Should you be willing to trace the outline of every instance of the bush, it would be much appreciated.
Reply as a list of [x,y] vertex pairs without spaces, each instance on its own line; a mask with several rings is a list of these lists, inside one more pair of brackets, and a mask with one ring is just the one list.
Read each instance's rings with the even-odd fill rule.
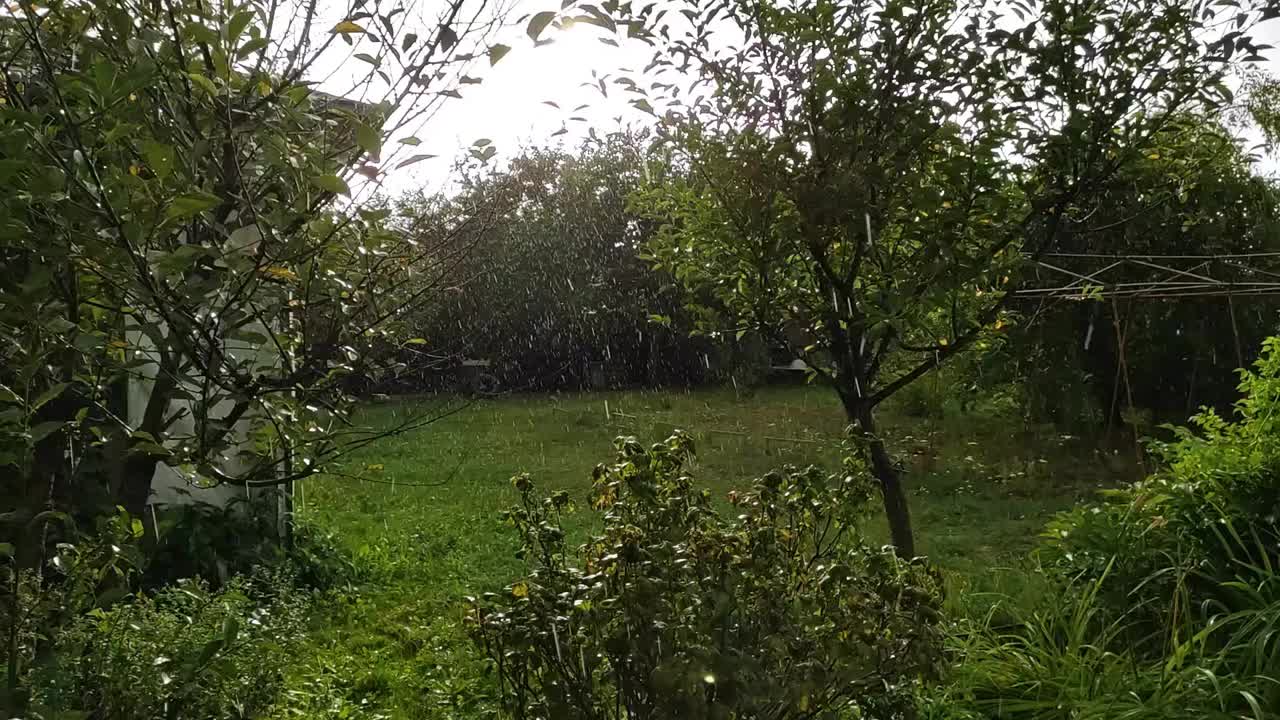
[[300,586],[320,590],[325,590],[349,586],[367,577],[372,570],[363,563],[359,563],[342,544],[335,532],[310,522],[300,520],[295,517],[292,542],[287,554],[287,566]]
[[283,670],[291,659],[291,645],[302,630],[305,599],[279,581],[236,578],[219,592],[210,592],[204,583],[191,580],[107,609],[93,609],[59,634],[50,662],[36,669],[32,682],[32,708],[38,716],[61,717],[92,712],[94,718],[248,718],[261,716],[277,699],[283,680]]
[[1236,420],[1230,422],[1209,409],[1193,419],[1191,428],[1176,428],[1174,442],[1152,444],[1156,455],[1163,460],[1163,468],[1142,482],[1106,493],[1102,503],[1074,509],[1057,517],[1049,527],[1042,559],[1065,575],[1096,581],[1107,575],[1104,593],[1108,605],[1120,609],[1143,608],[1147,632],[1157,634],[1164,628],[1186,636],[1186,624],[1201,625],[1209,614],[1241,610],[1241,595],[1230,586],[1253,568],[1275,568],[1280,538],[1280,363],[1280,337],[1267,340],[1253,372],[1242,371]]
[[163,506],[159,513],[158,539],[150,552],[145,582],[148,587],[158,588],[183,579],[199,578],[218,588],[236,575],[245,574],[260,566],[277,564],[284,560],[277,521],[277,494],[263,493],[252,501],[239,497],[231,499],[225,507],[204,502]]
[[1230,422],[1208,409],[1194,419],[1191,428],[1175,429],[1173,442],[1152,444],[1163,466],[1146,480],[1105,494],[1103,501],[1062,513],[1050,524],[1039,557],[1059,585],[1034,608],[997,627],[988,620],[963,622],[951,638],[955,665],[948,686],[927,696],[925,717],[952,720],[986,717],[1018,719],[1275,718],[1280,707],[1280,520],[1280,415],[1280,338],[1268,340],[1253,372],[1242,372],[1236,418]]
[[861,539],[857,524],[874,490],[865,474],[850,464],[843,473],[827,475],[814,468],[786,468],[756,481],[750,491],[729,498],[736,508],[732,520],[720,514],[683,469],[693,449],[687,436],[678,434],[647,449],[633,439],[618,439],[616,462],[596,467],[590,502],[604,513],[602,532],[571,553],[560,520],[571,503],[566,493],[538,496],[528,476],[515,477],[522,504],[506,515],[522,537],[522,554],[534,564],[530,576],[474,603],[473,634],[497,668],[505,710],[514,718],[562,718],[899,717],[910,710],[915,682],[934,673],[940,652],[938,575],[921,565],[901,562],[887,549],[873,549]]
[[0,634],[7,640],[0,647],[0,659],[5,668],[6,681],[0,692],[0,711],[5,717],[20,715],[29,700],[27,682],[35,664],[48,654],[62,628],[90,609],[112,603],[125,596],[144,559],[136,546],[143,533],[143,524],[121,510],[117,514],[99,518],[95,533],[77,533],[69,517],[55,512],[42,513],[29,521],[28,530],[45,519],[58,525],[57,532],[60,542],[39,542],[39,557],[47,556],[47,560],[28,566],[21,563],[13,546],[0,542]]
[[[1010,606],[979,621],[962,623],[949,644],[955,662],[946,686],[927,694],[920,717],[930,720],[977,720],[984,717],[1005,720],[1062,720],[1085,718],[1096,720],[1196,720],[1277,717],[1261,709],[1278,707],[1275,680],[1244,671],[1217,647],[1244,639],[1247,629],[1242,625],[1226,634],[1213,625],[1177,644],[1167,655],[1151,660],[1125,650],[1129,620],[1101,602],[1101,581],[1065,587],[1062,592],[1046,595],[1039,606],[1029,611]],[[1011,612],[1017,621],[997,628],[989,618]]]
[[[0,547],[0,559],[8,558],[0,576],[0,634],[7,639],[0,651],[9,679],[0,693],[0,711],[14,716],[79,717],[91,710],[95,718],[174,717],[246,717],[268,707],[278,693],[289,645],[301,630],[302,612],[311,595],[304,587],[330,587],[355,580],[356,567],[330,536],[310,526],[301,526],[289,551],[254,530],[252,517],[198,505],[185,513],[168,515],[161,536],[164,541],[148,567],[143,523],[122,511],[99,519],[93,532],[75,530],[68,517],[62,519],[65,540],[50,548],[48,561],[24,569],[12,560],[13,549]],[[144,579],[161,586],[152,593],[132,594]],[[195,555],[175,562],[184,547]],[[228,519],[228,528],[214,527],[218,517]],[[169,580],[184,572],[194,572],[197,577]]]
[[253,574],[263,568],[275,568],[285,570],[298,586],[321,590],[351,584],[360,578],[361,570],[333,532],[295,518],[288,543],[280,537],[277,493],[262,493],[251,502],[239,497],[223,507],[201,502],[164,508],[160,516],[159,539],[149,554],[144,586],[156,589],[184,579],[199,578],[217,589],[236,576]]

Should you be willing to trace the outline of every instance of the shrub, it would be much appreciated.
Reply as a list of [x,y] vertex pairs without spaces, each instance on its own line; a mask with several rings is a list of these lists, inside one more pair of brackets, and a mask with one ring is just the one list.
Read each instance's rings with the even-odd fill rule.
[[1048,528],[1044,560],[1065,574],[1095,581],[1110,567],[1105,595],[1113,608],[1145,607],[1149,626],[1183,632],[1187,623],[1201,623],[1205,611],[1216,613],[1236,611],[1239,597],[1229,586],[1251,567],[1274,568],[1280,531],[1280,382],[1280,338],[1269,338],[1253,371],[1243,371],[1235,421],[1228,421],[1209,409],[1194,418],[1190,428],[1176,428],[1173,442],[1152,444],[1164,466],[1146,480],[1106,494],[1102,503],[1074,509],[1057,517]]
[[361,574],[361,569],[337,539],[335,533],[295,517],[288,542],[281,538],[277,512],[279,495],[268,491],[249,501],[242,498],[234,499],[224,507],[201,502],[166,507],[159,517],[159,539],[149,553],[144,586],[154,589],[185,579],[199,578],[217,589],[235,576],[252,574],[263,568],[282,568],[298,586],[316,589],[326,589],[353,583]]
[[48,654],[62,628],[90,609],[114,602],[125,596],[143,561],[137,545],[143,533],[143,524],[121,510],[116,514],[99,518],[94,533],[77,533],[69,517],[56,512],[45,512],[28,521],[28,529],[46,519],[59,525],[57,535],[64,540],[56,543],[39,541],[37,559],[47,557],[26,567],[20,562],[12,545],[0,543],[0,633],[5,641],[0,647],[0,655],[6,676],[4,686],[0,691],[0,711],[5,717],[20,715],[30,699],[26,684],[35,663]]
[[322,590],[344,587],[366,578],[372,572],[367,563],[359,563],[341,543],[336,532],[311,522],[300,520],[295,517],[292,542],[287,554],[287,566],[293,573],[297,583],[304,587]]
[[[321,587],[352,579],[352,562],[339,552],[331,538],[306,525],[288,553],[259,534],[249,534],[226,546],[233,530],[254,528],[248,520],[213,533],[213,518],[237,514],[199,506],[191,512],[169,517],[162,534],[163,543],[147,574],[152,582],[186,571],[218,569],[221,583],[200,577],[179,580],[151,593],[134,594],[147,563],[143,522],[123,512],[100,518],[94,531],[77,531],[65,517],[65,541],[50,547],[48,560],[26,569],[11,561],[4,565],[0,595],[0,629],[5,640],[0,652],[8,677],[0,696],[0,711],[16,716],[121,718],[150,717],[248,717],[268,707],[278,694],[289,647],[301,629],[302,613],[310,595],[301,586]],[[158,570],[157,564],[170,562],[183,546],[202,555]],[[0,547],[0,560],[12,555],[12,549]],[[245,573],[227,578],[228,570]]]
[[1250,673],[1244,673],[1216,648],[1222,644],[1212,626],[1177,644],[1167,655],[1151,660],[1126,650],[1128,617],[1116,617],[1099,595],[1103,580],[1071,586],[1045,596],[1039,606],[1029,611],[1005,606],[1000,614],[1012,613],[1018,621],[998,628],[987,619],[962,623],[949,642],[955,661],[947,684],[927,694],[920,717],[930,720],[1063,720],[1079,718],[1098,720],[1196,720],[1276,717],[1262,710],[1275,695],[1275,681]]
[[988,621],[963,623],[951,639],[955,670],[945,690],[927,697],[925,717],[954,719],[984,717],[1025,719],[1056,718],[1274,718],[1280,703],[1280,575],[1277,571],[1280,489],[1280,339],[1269,339],[1253,371],[1242,372],[1236,418],[1230,421],[1207,409],[1187,428],[1175,429],[1172,442],[1152,444],[1163,466],[1146,480],[1105,494],[1102,501],[1058,515],[1050,525],[1039,556],[1059,585],[1038,606],[997,628]]
[[590,502],[604,512],[603,530],[572,553],[560,520],[571,504],[567,493],[539,496],[526,474],[514,478],[522,503],[506,516],[522,537],[522,553],[534,566],[529,576],[475,603],[473,634],[497,668],[505,710],[514,718],[719,718],[898,717],[910,707],[914,682],[934,672],[940,652],[938,575],[922,565],[900,562],[890,550],[868,547],[857,528],[875,486],[850,463],[842,473],[827,475],[814,468],[785,468],[757,480],[749,491],[730,497],[735,513],[731,520],[716,510],[707,491],[697,490],[683,468],[693,449],[688,437],[679,433],[647,450],[634,439],[618,439],[616,462],[595,468]]
[[94,609],[60,633],[49,663],[38,668],[32,681],[33,709],[39,716],[56,717],[90,711],[97,718],[244,718],[261,716],[274,702],[281,689],[283,670],[291,658],[290,647],[302,629],[305,600],[283,584],[234,579],[218,592],[210,592],[204,582],[188,581],[107,609]]
[[199,578],[218,588],[236,575],[249,573],[257,566],[278,564],[284,559],[277,521],[277,494],[263,493],[252,501],[239,497],[233,498],[224,506],[201,502],[164,506],[159,515],[158,539],[150,552],[145,580],[148,587],[157,588],[183,579]]

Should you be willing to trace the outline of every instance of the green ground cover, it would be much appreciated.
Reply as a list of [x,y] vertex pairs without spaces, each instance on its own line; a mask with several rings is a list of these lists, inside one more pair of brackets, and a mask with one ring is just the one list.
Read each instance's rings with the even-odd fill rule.
[[[426,427],[374,444],[347,463],[347,472],[367,479],[334,476],[308,480],[300,492],[300,515],[311,525],[330,531],[356,555],[364,572],[358,588],[336,594],[316,620],[305,652],[291,672],[290,716],[418,718],[484,716],[487,682],[462,628],[464,597],[501,588],[521,571],[513,537],[499,516],[516,499],[510,476],[528,471],[544,489],[566,489],[583,499],[594,465],[610,457],[613,437],[632,434],[647,443],[661,439],[677,428],[691,432],[699,449],[694,475],[719,497],[777,465],[817,463],[837,467],[845,422],[833,393],[818,387],[774,387],[747,393],[732,390],[637,392],[512,396],[477,401]],[[1047,516],[1093,494],[1098,487],[1135,477],[1131,452],[1099,451],[1095,443],[1042,427],[1030,427],[995,412],[925,418],[894,407],[885,408],[884,430],[907,471],[920,547],[948,573],[949,602],[960,607],[991,590],[1016,593],[1022,588],[1002,586],[1002,568],[1023,564]],[[439,399],[425,398],[370,406],[363,419],[387,426]],[[882,517],[868,517],[866,533],[876,540],[886,536]],[[573,519],[584,532],[594,519],[580,509]]]

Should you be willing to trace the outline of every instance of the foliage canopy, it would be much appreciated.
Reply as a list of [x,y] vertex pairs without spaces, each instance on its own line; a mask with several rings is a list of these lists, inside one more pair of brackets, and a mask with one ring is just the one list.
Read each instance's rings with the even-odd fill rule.
[[[1059,2],[1012,2],[1005,8],[952,0],[766,3],[691,3],[676,20],[646,8],[638,13],[658,51],[650,73],[657,78],[646,104],[659,107],[671,152],[689,168],[688,181],[657,186],[638,200],[665,227],[651,247],[652,256],[691,289],[710,291],[727,311],[721,330],[761,329],[804,354],[816,372],[833,383],[852,422],[867,436],[869,457],[882,486],[895,545],[908,557],[915,548],[905,494],[874,423],[874,407],[983,335],[999,329],[1024,264],[1083,230],[1115,174],[1143,157],[1154,137],[1186,113],[1217,114],[1230,98],[1223,82],[1235,59],[1258,58],[1247,29],[1268,11],[1263,4]],[[1223,35],[1212,30],[1223,21],[1239,28]],[[691,83],[679,79],[686,68],[696,77]]]
[[594,470],[590,503],[604,512],[604,529],[573,554],[560,521],[570,502],[567,492],[541,497],[525,475],[514,478],[522,503],[508,515],[522,539],[522,554],[534,564],[533,574],[480,601],[475,610],[475,637],[497,667],[507,709],[514,718],[712,718],[733,717],[836,718],[860,711],[863,717],[892,718],[911,706],[913,682],[934,670],[939,659],[939,583],[935,573],[900,561],[886,548],[873,549],[862,540],[857,525],[872,492],[870,481],[851,466],[829,476],[816,468],[786,468],[756,480],[750,490],[730,497],[738,516],[728,520],[713,508],[708,491],[695,489],[685,467],[692,449],[688,436],[678,434],[647,449],[631,437],[616,440],[617,459]]

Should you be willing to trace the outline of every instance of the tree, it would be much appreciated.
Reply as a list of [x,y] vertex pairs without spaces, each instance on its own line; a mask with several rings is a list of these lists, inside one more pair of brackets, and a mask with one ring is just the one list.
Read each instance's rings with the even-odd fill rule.
[[[27,535],[11,533],[31,557],[44,546],[43,509],[91,515],[115,504],[143,517],[157,462],[172,467],[197,485],[276,486],[306,476],[378,434],[343,422],[351,405],[339,380],[365,365],[367,348],[399,337],[398,316],[424,293],[407,290],[409,280],[438,271],[437,249],[406,240],[386,227],[389,211],[364,207],[350,181],[387,173],[396,154],[419,141],[407,136],[396,149],[382,147],[385,136],[414,128],[448,95],[478,40],[495,19],[479,4],[453,0],[426,14],[401,1],[360,0],[331,17],[314,3],[298,7],[275,0],[235,2],[109,0],[25,6],[0,20],[0,176],[7,190],[0,199],[0,252],[6,271],[0,282],[0,399],[6,496],[18,507],[4,519],[18,525],[41,518]],[[339,94],[320,93],[315,79],[327,74]]]
[[[470,249],[449,273],[449,291],[414,315],[411,324],[433,354],[424,363],[439,363],[439,354],[488,359],[503,388],[589,386],[588,363],[604,362],[614,381],[634,386],[697,381],[703,376],[710,342],[689,337],[680,294],[672,291],[670,278],[651,271],[638,255],[653,233],[654,223],[627,210],[627,197],[662,168],[643,150],[641,137],[618,133],[587,140],[578,149],[530,148],[513,158],[505,170],[473,178],[459,195],[444,201],[419,195],[402,201],[407,233],[423,238],[441,224],[432,218],[475,214],[471,207],[488,207],[494,218],[459,241]],[[661,316],[663,323],[650,322],[649,316]]]
[[1213,116],[1228,97],[1222,82],[1234,62],[1259,59],[1247,31],[1263,14],[1253,5],[1217,9],[1213,2],[1012,2],[996,13],[986,3],[943,0],[769,3],[735,0],[717,3],[690,2],[678,15],[643,7],[632,18],[658,50],[650,71],[656,82],[629,85],[646,97],[636,105],[661,111],[666,140],[694,179],[655,187],[638,200],[664,226],[651,255],[688,287],[713,293],[734,329],[758,328],[803,353],[817,374],[834,386],[850,421],[861,433],[869,466],[879,480],[894,545],[907,558],[916,552],[905,489],[874,418],[878,405],[1000,325],[1024,264],[1083,228],[1108,179],[1141,156],[1153,136],[1190,109]]
[[[1105,272],[1106,296],[1087,302],[1034,303],[1034,322],[1018,330],[1002,354],[1004,361],[1022,367],[1027,391],[1045,408],[1063,407],[1069,394],[1090,396],[1109,422],[1118,421],[1130,395],[1136,407],[1154,412],[1157,419],[1181,423],[1202,404],[1224,409],[1237,399],[1238,369],[1252,362],[1254,351],[1274,328],[1276,301],[1245,285],[1233,293],[1227,283],[1233,278],[1245,282],[1269,281],[1275,270],[1270,254],[1280,248],[1280,190],[1273,181],[1256,175],[1251,160],[1224,126],[1195,117],[1184,117],[1172,123],[1151,139],[1148,152],[1124,166],[1107,182],[1087,222],[1054,249],[1060,253],[1108,256],[1087,267],[1095,270],[1117,262],[1117,255],[1139,256]],[[1180,290],[1171,286],[1162,294],[1176,297],[1124,298],[1126,290],[1158,280],[1188,282],[1209,277],[1225,282],[1215,296],[1199,292],[1178,297]],[[1179,264],[1192,268],[1190,277],[1160,270],[1161,256],[1215,256],[1237,256],[1216,261]],[[1120,352],[1114,324],[1123,326],[1127,394],[1122,387]],[[1047,258],[1047,262],[1069,270],[1083,270],[1079,258]],[[1045,270],[1051,286],[1067,276]],[[1070,381],[1060,369],[1084,381]]]

